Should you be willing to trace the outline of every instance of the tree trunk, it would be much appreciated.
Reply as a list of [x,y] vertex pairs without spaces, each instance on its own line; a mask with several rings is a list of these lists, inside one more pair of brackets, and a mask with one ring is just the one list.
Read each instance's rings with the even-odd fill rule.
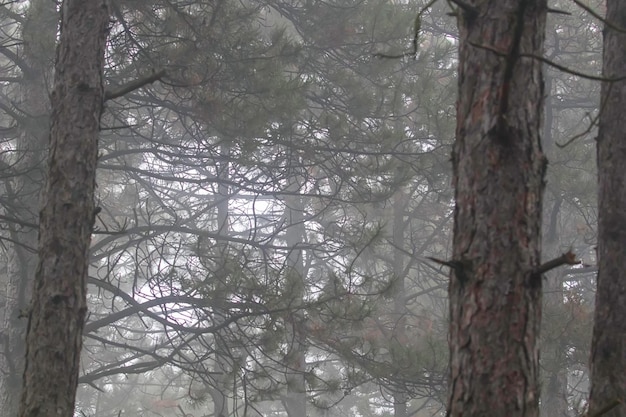
[[[544,334],[541,340],[541,373],[540,377],[542,384],[540,416],[545,417],[568,417],[567,391],[568,387],[566,359],[567,347],[561,332],[549,334]],[[544,216],[546,228],[543,238],[543,253],[549,257],[558,256],[560,240],[559,219],[563,198],[555,193],[553,205],[548,209],[544,210]],[[545,314],[554,314],[554,308],[564,310],[563,277],[554,271],[545,275],[542,323],[544,327],[547,320],[551,318]],[[542,141],[544,151],[549,157],[554,148],[554,139],[552,135],[554,121],[552,91],[552,77],[546,74],[545,81],[546,94],[544,131]],[[550,28],[550,32],[554,32],[555,28]]]
[[7,223],[9,241],[7,245],[7,274],[0,277],[3,301],[0,307],[0,325],[4,329],[0,352],[0,416],[15,416],[18,412],[22,383],[25,349],[26,320],[22,316],[29,304],[37,260],[36,252],[37,240],[37,209],[44,176],[44,161],[48,132],[49,108],[47,79],[52,74],[51,65],[54,59],[54,46],[58,15],[54,2],[34,0],[29,3],[28,10],[21,25],[23,43],[21,56],[28,69],[23,69],[17,106],[23,113],[19,123],[19,135],[16,144],[17,157],[14,165],[2,163],[5,206],[7,215],[17,219],[18,223]]
[[543,81],[540,61],[523,55],[542,56],[547,5],[544,0],[489,0],[459,9],[459,90],[456,140],[453,152],[454,185],[456,200],[452,268],[449,288],[450,306],[450,381],[448,416],[517,416],[534,417],[538,415],[538,347],[541,301],[541,277],[536,271],[540,263],[541,218],[545,163],[540,143],[543,103]]
[[[294,310],[289,313],[289,318],[286,322],[286,332],[289,345],[286,357],[285,372],[286,391],[282,397],[282,402],[289,417],[302,417],[307,415],[307,398],[305,374],[307,365],[306,360],[307,345],[303,325],[305,318],[301,308],[305,295],[304,291],[306,284],[306,269],[303,250],[298,248],[305,240],[304,215],[304,205],[302,198],[298,195],[304,182],[303,177],[295,172],[289,178],[290,182],[287,187],[287,191],[294,194],[285,197],[285,213],[287,224],[285,239],[289,252],[287,256],[285,270],[287,286],[287,295],[292,299],[291,306]],[[291,160],[294,165],[298,164],[298,160]]]
[[[229,207],[231,191],[229,186],[231,165],[229,161],[232,157],[229,144],[221,144],[219,153],[223,160],[216,164],[217,175],[220,180],[218,185],[217,206],[218,235],[224,238],[216,242],[217,253],[216,258],[218,263],[214,271],[215,279],[215,292],[218,296],[214,301],[216,305],[214,319],[220,326],[228,315],[227,307],[222,308],[220,304],[225,304],[228,298],[228,282],[232,280],[228,273],[230,260],[228,238],[232,232],[230,218],[230,207]],[[216,332],[214,336],[215,344],[215,362],[212,369],[215,373],[214,386],[208,389],[213,403],[213,414],[217,417],[225,417],[230,416],[229,395],[232,391],[232,380],[231,376],[239,371],[234,369],[236,365],[233,360],[227,342],[227,329]]]
[[[622,403],[603,415],[613,417],[626,415],[626,372],[626,300],[626,259],[624,255],[626,248],[626,183],[624,179],[624,165],[626,161],[626,120],[622,112],[626,104],[626,80],[615,82],[604,82],[601,91],[601,110],[597,147],[597,159],[599,184],[598,231],[598,269],[596,301],[590,370],[591,376],[591,388],[589,406],[590,415],[594,415],[607,406],[618,400]],[[604,28],[604,42],[603,75],[608,78],[624,77],[626,65],[626,34],[614,28],[626,28],[626,3],[622,0],[607,0],[607,21],[611,23]]]
[[93,229],[95,175],[97,156],[97,145],[103,101],[103,77],[104,55],[109,17],[106,0],[64,0],[61,9],[61,29],[55,69],[55,80],[51,100],[52,109],[48,166],[48,179],[43,193],[39,229],[39,258],[27,331],[25,368],[20,410],[20,417],[73,416],[83,329],[86,311],[86,283],[90,237]]
[[[404,215],[407,197],[404,190],[401,187],[395,194],[393,198],[393,219],[392,223],[393,259],[393,272],[394,276],[393,297],[393,314],[394,322],[392,343],[401,343],[408,338],[406,332],[406,318],[408,313],[406,303],[405,267],[404,263],[405,249],[405,229],[407,224],[404,219]],[[408,396],[405,389],[396,389],[393,393],[393,399],[394,417],[407,417],[408,413],[407,408]],[[398,362],[397,358],[391,358],[394,362],[392,365],[393,370],[402,369],[402,364]]]

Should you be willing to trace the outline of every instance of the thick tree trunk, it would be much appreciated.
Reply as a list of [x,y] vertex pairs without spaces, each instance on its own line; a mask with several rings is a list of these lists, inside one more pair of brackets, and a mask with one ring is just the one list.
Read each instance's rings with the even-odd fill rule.
[[545,0],[483,0],[459,10],[460,47],[459,52],[459,90],[456,139],[453,156],[454,182],[456,200],[452,268],[449,290],[450,304],[450,379],[448,416],[518,416],[533,417],[538,415],[538,347],[541,300],[541,277],[535,272],[540,263],[541,218],[545,163],[539,140],[543,107],[543,87],[541,62],[526,55],[542,56],[547,8]]
[[55,81],[51,99],[52,109],[47,183],[43,194],[39,230],[39,258],[27,332],[25,370],[19,416],[26,417],[73,416],[83,329],[86,311],[86,283],[89,247],[94,217],[94,195],[98,137],[103,101],[103,77],[104,55],[109,17],[106,0],[64,0],[61,9],[61,32],[55,67]]
[[[626,161],[626,120],[623,113],[626,105],[626,80],[616,82],[603,82],[601,96],[601,111],[597,144],[597,157],[599,184],[598,230],[598,268],[595,319],[592,342],[591,369],[590,415],[594,415],[604,408],[619,400],[621,404],[603,415],[607,417],[626,416],[626,374],[624,370],[626,366],[626,276],[626,185],[624,178],[624,165]],[[622,0],[607,0],[607,11],[606,18],[612,25],[605,25],[604,44],[603,74],[608,78],[624,77],[626,73],[626,34],[614,28],[626,28],[626,3]]]

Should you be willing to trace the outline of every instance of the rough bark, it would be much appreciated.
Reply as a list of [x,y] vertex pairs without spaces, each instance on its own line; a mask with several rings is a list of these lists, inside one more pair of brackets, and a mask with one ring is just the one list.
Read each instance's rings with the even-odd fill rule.
[[[623,403],[608,411],[604,417],[626,416],[626,374],[624,370],[626,366],[626,259],[626,183],[623,166],[626,162],[626,120],[623,113],[626,105],[626,80],[615,82],[603,82],[601,90],[601,109],[597,146],[597,158],[599,187],[598,228],[598,271],[596,301],[590,370],[591,374],[591,388],[589,406],[591,416],[618,400]],[[626,33],[615,28],[626,28],[626,3],[622,0],[608,0],[606,18],[611,24],[605,26],[603,69],[604,76],[608,78],[624,77],[626,73]]]
[[64,0],[61,9],[61,30],[56,60],[54,88],[50,98],[52,108],[48,165],[48,177],[42,198],[39,227],[39,258],[27,331],[25,368],[20,410],[21,417],[73,416],[83,329],[87,307],[85,297],[89,244],[93,225],[95,176],[98,135],[104,95],[103,82],[104,55],[109,17],[106,0]]
[[533,417],[538,415],[538,347],[541,300],[541,278],[535,271],[540,263],[541,214],[546,162],[540,144],[543,104],[543,87],[541,63],[527,55],[542,55],[547,8],[545,0],[483,0],[463,3],[459,11],[459,90],[456,140],[453,150],[453,163],[456,204],[450,284],[450,378],[448,416],[518,416]]

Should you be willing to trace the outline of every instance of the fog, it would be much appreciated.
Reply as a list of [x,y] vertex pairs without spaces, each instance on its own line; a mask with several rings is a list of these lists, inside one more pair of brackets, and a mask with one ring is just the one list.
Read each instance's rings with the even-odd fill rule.
[[[378,0],[280,0],[258,1],[114,0],[105,69],[107,92],[162,71],[161,77],[106,102],[100,137],[96,205],[101,208],[95,219],[88,284],[88,310],[75,415],[87,417],[215,417],[248,416],[279,417],[425,417],[446,415],[448,370],[448,268],[437,260],[450,259],[454,208],[451,155],[456,125],[457,23],[447,3]],[[548,272],[545,277],[541,343],[542,413],[546,416],[577,416],[586,406],[596,267],[596,204],[595,123],[600,83],[545,65],[546,109],[542,142],[548,161],[543,222],[543,259],[551,259],[571,249],[583,263]],[[35,270],[40,193],[46,171],[49,106],[58,15],[53,3],[45,0],[8,2],[0,7],[0,316],[2,327],[0,349],[0,415],[13,415],[19,397],[26,321],[19,312],[27,309]],[[549,14],[545,57],[580,73],[599,73],[602,51],[601,24],[573,3],[557,4],[566,13]]]

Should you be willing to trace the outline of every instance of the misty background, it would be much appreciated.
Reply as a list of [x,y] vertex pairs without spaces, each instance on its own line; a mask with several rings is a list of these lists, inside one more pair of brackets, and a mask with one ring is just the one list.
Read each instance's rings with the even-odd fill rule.
[[[450,156],[455,131],[457,25],[446,2],[438,2],[421,15],[417,54],[412,54],[416,16],[427,2],[376,0],[271,0],[267,1],[113,0],[106,66],[107,86],[113,89],[153,71],[167,71],[162,80],[108,102],[102,118],[97,194],[98,213],[92,239],[89,302],[76,415],[93,417],[368,416],[420,417],[445,415],[448,352],[447,331],[447,269],[427,258],[449,259],[453,203]],[[543,259],[551,259],[571,248],[584,264],[549,272],[545,282],[542,333],[542,412],[547,416],[579,416],[588,394],[587,370],[595,285],[596,203],[595,147],[592,121],[598,110],[599,83],[546,67],[546,107],[543,146],[549,160],[544,208]],[[47,154],[49,103],[58,15],[55,2],[47,0],[13,1],[0,4],[0,415],[14,415],[19,396],[25,320],[21,312],[27,307],[36,263],[38,207]],[[602,23],[571,3],[558,0],[549,5],[570,14],[549,14],[545,57],[588,75],[601,71]],[[599,0],[584,3],[600,11]]]

